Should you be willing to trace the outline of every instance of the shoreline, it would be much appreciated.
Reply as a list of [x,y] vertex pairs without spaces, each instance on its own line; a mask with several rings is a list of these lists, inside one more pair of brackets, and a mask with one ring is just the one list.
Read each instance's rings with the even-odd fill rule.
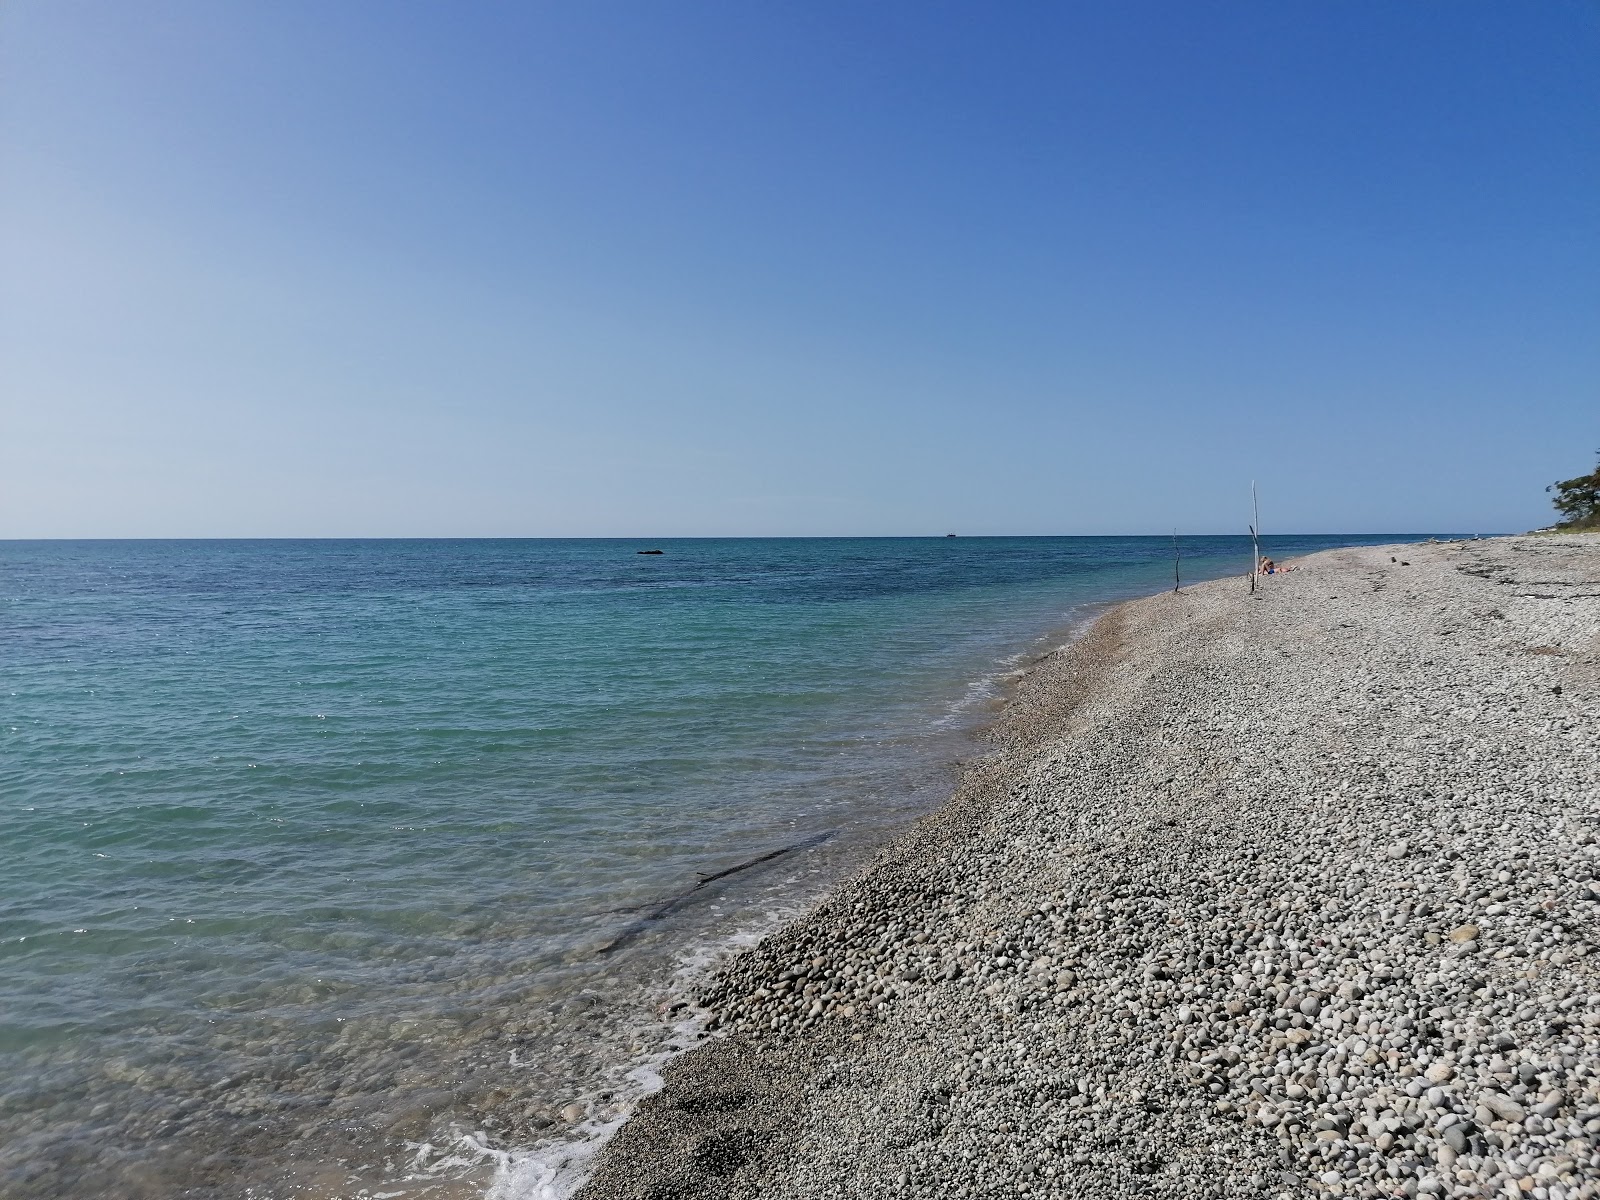
[[[241,1039],[211,1022],[175,1027],[179,1035],[198,1029],[208,1040],[179,1063],[152,1037],[115,1056],[80,1055],[90,1104],[50,1091],[59,1059],[17,1077],[44,1083],[11,1116],[31,1140],[15,1137],[0,1172],[38,1196],[100,1183],[158,1196],[176,1189],[328,1196],[397,1188],[416,1197],[477,1195],[536,1159],[558,1159],[596,1144],[625,1119],[651,1074],[693,1038],[680,1005],[731,951],[793,921],[917,820],[948,800],[963,768],[993,750],[993,730],[1028,676],[1109,607],[1163,589],[1145,539],[1111,539],[1115,554],[1057,538],[1040,549],[1027,540],[996,560],[1004,577],[934,606],[945,625],[917,621],[916,655],[898,654],[902,681],[858,722],[862,737],[827,742],[847,766],[823,795],[848,820],[811,820],[770,822],[764,844],[745,853],[737,838],[689,837],[694,853],[655,887],[626,889],[628,905],[578,910],[585,927],[615,919],[621,931],[585,940],[556,932],[571,953],[519,962],[492,991],[496,940],[478,927],[449,951],[466,968],[386,1009],[380,989],[361,999],[360,1011],[324,1003],[320,1016],[340,1015],[339,1029],[283,1023],[260,1041]],[[501,921],[490,930],[537,929],[517,905],[493,905],[476,884],[459,894]],[[1044,552],[1053,583],[1015,579],[1019,551],[1028,564]],[[1184,560],[1198,580],[1235,560],[1231,552]],[[269,585],[283,565],[244,563]],[[832,834],[826,844],[795,854],[817,830]],[[191,1080],[206,1082],[206,1102],[194,1108]],[[871,714],[890,710],[918,718],[880,723]],[[1309,551],[1335,539],[1305,538],[1286,541]],[[570,1171],[548,1191],[565,1197],[573,1185]],[[870,669],[895,648],[882,645],[865,658]],[[141,560],[126,564],[160,581],[162,573]],[[494,1002],[474,1013],[464,1008],[475,994]],[[948,653],[957,644],[983,648],[982,655]],[[970,662],[956,673],[930,665]],[[90,1110],[109,1116],[79,1124]],[[210,632],[226,642],[229,624]]]
[[[1600,538],[1538,539],[1547,589],[1520,595],[1526,538],[1404,546],[1408,568],[1378,547],[1321,552],[1248,599],[1236,577],[1123,603],[1098,616],[1085,635],[1031,663],[990,730],[994,749],[965,766],[953,797],[895,838],[810,912],[724,965],[702,991],[716,1035],[665,1067],[665,1083],[597,1154],[583,1200],[647,1196],[1032,1194],[1472,1194],[1530,1178],[1550,1196],[1597,1195],[1600,1158],[1567,1144],[1600,1134],[1594,1031],[1580,997],[1596,992],[1593,917],[1575,883],[1549,900],[1533,971],[1493,930],[1555,847],[1592,853],[1599,794],[1593,737],[1546,738],[1530,717],[1489,706],[1456,720],[1455,712],[1494,683],[1565,670],[1577,683],[1516,705],[1594,730],[1594,649],[1510,654],[1505,634],[1525,627],[1552,642],[1596,637]],[[1529,774],[1555,779],[1564,825],[1540,841],[1531,834],[1551,817],[1513,789],[1515,818],[1489,842],[1469,835],[1489,818],[1445,794],[1498,796],[1496,775],[1472,751],[1534,745],[1546,756]],[[1451,893],[1460,875],[1502,882],[1498,914]],[[1444,759],[1426,731],[1443,723],[1458,743]],[[1485,1039],[1484,1014],[1517,1031]],[[511,1175],[492,1194],[521,1195]]]
[[[666,1008],[683,1015],[674,1022],[664,1010],[659,1019],[671,1032],[652,1053],[613,1065],[591,1090],[574,1099],[601,1111],[578,1122],[559,1140],[537,1143],[524,1149],[501,1150],[467,1140],[443,1149],[444,1156],[461,1155],[500,1168],[486,1184],[490,1200],[550,1200],[572,1196],[587,1182],[587,1168],[632,1117],[638,1105],[658,1090],[673,1062],[705,1045],[707,1011],[697,1002],[702,990],[728,964],[794,924],[805,921],[837,888],[871,868],[876,858],[946,805],[970,765],[992,754],[995,729],[1002,725],[1019,692],[1039,666],[1088,634],[1099,618],[1128,600],[1099,600],[1072,610],[1066,621],[1043,630],[968,686],[986,696],[957,701],[937,724],[948,727],[943,735],[963,749],[958,758],[937,760],[946,776],[939,800],[913,817],[853,835],[848,865],[819,890],[792,896],[762,924],[737,930],[718,943],[695,942],[680,955],[666,980],[656,988]],[[382,1186],[402,1189],[415,1182],[431,1188],[440,1182],[426,1175],[411,1179],[391,1180]],[[594,1104],[604,1094],[606,1104]]]

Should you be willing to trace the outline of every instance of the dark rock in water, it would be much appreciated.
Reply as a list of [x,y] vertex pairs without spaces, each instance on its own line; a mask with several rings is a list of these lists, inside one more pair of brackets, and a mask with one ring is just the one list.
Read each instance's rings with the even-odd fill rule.
[[643,555],[661,555],[665,552],[659,549],[658,549],[639,550],[636,553]]

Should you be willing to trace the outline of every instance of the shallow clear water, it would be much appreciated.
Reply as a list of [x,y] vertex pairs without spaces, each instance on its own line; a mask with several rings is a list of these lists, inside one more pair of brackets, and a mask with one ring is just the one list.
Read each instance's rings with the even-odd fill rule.
[[[0,1195],[357,1194],[362,1181],[479,1179],[442,1149],[467,1131],[470,1146],[521,1148],[615,1112],[618,1070],[667,1044],[673,966],[759,928],[815,893],[877,839],[938,801],[1010,664],[1093,606],[1171,584],[1171,541],[1155,538],[835,539],[0,543]],[[1250,560],[1244,539],[1185,539],[1186,579],[1241,572]],[[1279,556],[1389,537],[1274,538]]]

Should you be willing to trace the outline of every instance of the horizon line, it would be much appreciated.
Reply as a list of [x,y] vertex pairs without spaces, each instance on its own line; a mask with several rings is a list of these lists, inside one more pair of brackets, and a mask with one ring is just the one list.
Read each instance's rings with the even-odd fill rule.
[[[1174,538],[1251,538],[1249,530],[1237,532],[1206,532],[1104,533],[862,534],[828,534],[580,535],[359,535],[152,535],[0,537],[0,544],[114,542],[249,542],[458,541],[595,541],[640,542],[770,540],[990,540],[1014,538]],[[1275,537],[1425,537],[1442,538],[1518,536],[1531,532],[1352,530],[1328,532],[1265,532],[1259,535],[1263,540]]]

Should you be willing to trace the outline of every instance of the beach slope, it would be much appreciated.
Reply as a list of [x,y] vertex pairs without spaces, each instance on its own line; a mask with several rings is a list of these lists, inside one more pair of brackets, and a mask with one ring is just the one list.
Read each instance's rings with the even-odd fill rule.
[[682,1057],[599,1157],[584,1200],[688,1200],[692,1197],[1505,1195],[1557,1200],[1600,1195],[1600,535],[1329,551],[1273,578],[1225,580],[1121,605],[1031,671],[996,728],[994,751],[968,766],[956,794],[807,916],[730,962],[706,987],[717,1036]]

